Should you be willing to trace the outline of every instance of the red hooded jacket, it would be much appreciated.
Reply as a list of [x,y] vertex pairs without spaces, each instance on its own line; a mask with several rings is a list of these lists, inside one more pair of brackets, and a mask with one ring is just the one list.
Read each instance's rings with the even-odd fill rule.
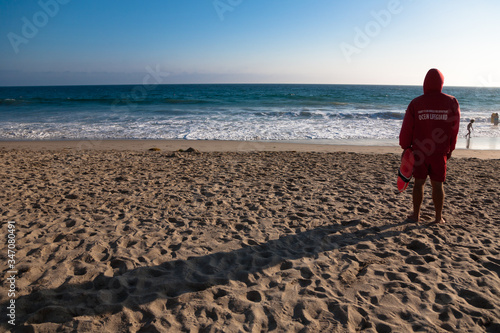
[[404,149],[412,147],[414,151],[418,151],[424,154],[424,156],[443,155],[450,155],[455,148],[459,128],[460,116],[460,110],[458,101],[455,97],[442,93],[444,78],[441,72],[436,69],[431,69],[426,75],[423,86],[424,94],[412,100],[407,109],[405,115],[399,138],[400,146]]

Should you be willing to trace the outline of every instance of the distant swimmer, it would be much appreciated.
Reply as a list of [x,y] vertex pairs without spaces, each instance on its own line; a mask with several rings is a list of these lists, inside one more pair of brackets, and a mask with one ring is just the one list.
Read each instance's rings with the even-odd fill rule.
[[471,136],[471,131],[473,130],[473,126],[472,126],[474,122],[474,118],[473,120],[472,118],[467,126],[467,129],[468,133],[464,136],[469,139]]
[[496,126],[498,126],[499,122],[499,114],[497,113],[493,113],[491,117],[491,123],[492,123]]

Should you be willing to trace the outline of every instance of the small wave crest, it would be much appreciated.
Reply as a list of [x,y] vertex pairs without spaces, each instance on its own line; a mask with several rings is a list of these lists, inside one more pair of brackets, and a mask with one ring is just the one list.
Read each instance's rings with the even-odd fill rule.
[[208,104],[213,102],[205,100],[187,99],[173,99],[167,98],[163,100],[163,103],[170,104]]
[[376,112],[378,111],[368,112],[339,112],[334,110],[324,109],[301,109],[303,110],[284,111],[286,110],[266,111],[255,111],[254,114],[260,117],[281,118],[302,118],[306,119],[313,118],[336,119],[369,119],[402,120],[405,114],[404,112],[392,111]]
[[4,99],[0,99],[0,105],[14,105],[23,103],[23,100],[8,98]]

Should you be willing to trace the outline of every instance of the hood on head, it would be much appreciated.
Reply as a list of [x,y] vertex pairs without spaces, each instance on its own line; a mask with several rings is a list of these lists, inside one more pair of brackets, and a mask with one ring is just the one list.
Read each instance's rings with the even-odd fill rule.
[[443,87],[444,81],[444,77],[442,73],[437,69],[434,69],[434,68],[429,70],[425,78],[423,87],[424,93],[435,92],[441,92]]

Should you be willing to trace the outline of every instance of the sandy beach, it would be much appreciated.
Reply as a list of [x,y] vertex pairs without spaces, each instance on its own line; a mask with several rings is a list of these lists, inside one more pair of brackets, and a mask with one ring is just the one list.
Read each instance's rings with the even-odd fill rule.
[[[15,327],[9,324],[4,313],[0,331],[27,332],[433,332],[500,332],[500,151],[457,150],[450,161],[446,185],[445,225],[428,225],[433,219],[433,205],[427,184],[422,223],[415,224],[405,220],[411,208],[411,188],[400,195],[395,188],[401,150],[397,147],[341,146],[261,142],[162,141],[72,141],[0,142],[0,214],[4,239],[0,246],[3,269],[0,303],[3,310],[15,299]],[[8,297],[8,223],[15,226],[15,298]]]

